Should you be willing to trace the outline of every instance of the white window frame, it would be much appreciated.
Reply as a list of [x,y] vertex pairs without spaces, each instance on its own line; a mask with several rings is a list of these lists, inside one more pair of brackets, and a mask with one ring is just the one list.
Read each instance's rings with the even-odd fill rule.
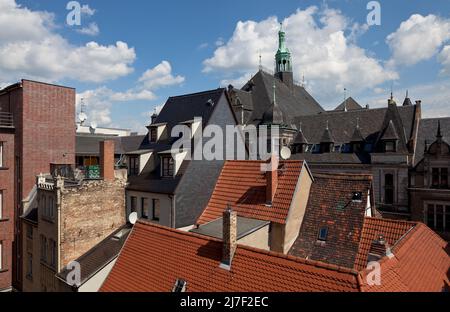
[[3,150],[4,142],[0,142],[0,168],[4,167],[3,166]]
[[3,262],[3,241],[0,241],[0,271],[4,269]]
[[0,190],[0,220],[4,219],[3,218],[3,207],[4,191],[2,190]]

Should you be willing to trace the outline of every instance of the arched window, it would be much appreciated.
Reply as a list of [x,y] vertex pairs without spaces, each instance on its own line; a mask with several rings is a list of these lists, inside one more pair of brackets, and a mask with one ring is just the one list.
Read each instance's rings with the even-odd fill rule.
[[393,174],[386,174],[385,177],[385,184],[384,188],[385,194],[384,203],[387,204],[393,204],[394,202],[394,178]]

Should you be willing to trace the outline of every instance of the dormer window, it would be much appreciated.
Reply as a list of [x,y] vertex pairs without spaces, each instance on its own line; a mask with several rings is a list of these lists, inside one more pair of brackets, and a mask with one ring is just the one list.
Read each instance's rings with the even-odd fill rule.
[[396,142],[394,141],[386,141],[384,144],[385,153],[386,152],[396,152]]
[[162,157],[161,161],[162,167],[162,176],[165,177],[173,177],[174,175],[174,159],[171,157]]
[[320,229],[318,235],[318,241],[322,242],[326,242],[328,234],[328,229],[327,227],[323,227],[321,228]]
[[151,129],[150,130],[150,142],[155,143],[153,142],[157,142],[157,128],[153,128]]

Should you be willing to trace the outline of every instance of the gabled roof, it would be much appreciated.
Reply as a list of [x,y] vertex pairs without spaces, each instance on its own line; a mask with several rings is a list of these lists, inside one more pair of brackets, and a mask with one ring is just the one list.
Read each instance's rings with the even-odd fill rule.
[[[283,119],[284,123],[290,125],[292,117],[303,115],[315,114],[324,111],[317,101],[301,86],[295,85],[292,90],[284,83],[273,75],[260,69],[244,86],[241,91],[245,92],[236,91],[242,103],[246,109],[251,109],[251,113],[245,115],[247,124],[253,124],[258,125],[263,119],[263,115],[273,103],[273,89],[274,83],[276,90],[276,102],[284,114]],[[232,88],[229,92],[235,92]],[[252,95],[250,100],[248,95]]]
[[393,258],[385,257],[379,261],[381,273],[381,285],[368,285],[366,278],[370,271],[366,271],[362,272],[361,277],[362,283],[361,290],[368,292],[437,292],[450,291],[450,249],[448,244],[434,232],[422,223],[418,223],[415,227],[405,234],[404,238],[400,238],[392,248]]
[[[308,203],[299,234],[289,253],[291,255],[341,266],[353,268],[357,253],[363,225],[368,196],[372,181],[372,175],[348,174],[315,174],[309,197]],[[324,244],[319,243],[318,238],[319,230],[325,226],[328,230],[327,240]],[[362,192],[362,202],[352,202],[353,192]]]
[[332,134],[330,128],[329,130],[328,124],[324,131],[321,138],[320,143],[334,143],[335,141]]
[[338,111],[344,111],[346,107],[346,109],[347,111],[352,110],[362,109],[362,106],[355,100],[351,97],[350,97],[345,100],[333,110]]
[[417,223],[405,221],[373,218],[366,217],[363,226],[357,256],[355,262],[355,269],[359,271],[365,269],[367,265],[368,254],[373,241],[378,239],[381,234],[388,244],[392,246],[409,231],[417,225]]
[[382,136],[381,135],[381,140],[397,140],[399,139],[399,135],[398,135],[392,120],[390,120],[387,128],[384,132]]
[[238,245],[235,253],[230,271],[220,268],[223,244],[220,240],[204,236],[159,226],[143,221],[137,221],[114,267],[101,288],[101,292],[170,292],[178,278],[187,281],[187,292],[276,292],[281,291],[290,292],[313,291],[321,292],[330,291],[358,291],[357,274],[351,270],[314,261],[305,260],[281,254]]
[[209,202],[202,214],[197,221],[198,224],[203,224],[222,217],[223,212],[227,207],[229,203],[239,216],[274,222],[284,224],[286,220],[291,204],[292,199],[302,170],[305,164],[301,161],[280,161],[281,170],[279,168],[278,184],[274,199],[271,206],[266,206],[266,175],[261,169],[261,165],[266,163],[262,161],[226,161]]

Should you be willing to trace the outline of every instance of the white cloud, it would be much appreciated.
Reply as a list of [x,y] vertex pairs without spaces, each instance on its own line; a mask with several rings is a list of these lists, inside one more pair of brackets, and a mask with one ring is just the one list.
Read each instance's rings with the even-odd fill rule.
[[[398,74],[391,70],[386,69],[380,61],[368,55],[366,51],[354,43],[356,37],[364,32],[365,26],[351,23],[340,11],[326,8],[321,10],[313,6],[303,10],[299,10],[283,20],[283,24],[287,37],[287,45],[291,50],[294,66],[295,79],[300,80],[303,74],[308,82],[307,86],[319,101],[325,102],[330,101],[334,103],[337,97],[341,97],[345,86],[355,94],[367,89],[371,89],[384,82],[398,78]],[[267,68],[273,68],[274,55],[278,44],[279,23],[277,17],[270,17],[259,22],[253,21],[239,21],[232,36],[224,45],[217,48],[211,58],[204,60],[204,73],[218,72],[227,76],[226,82],[234,80],[241,81],[248,77],[248,73],[255,73],[258,67],[259,60],[258,56],[261,52],[263,66]]]
[[67,78],[81,81],[102,82],[115,79],[130,74],[133,70],[132,65],[136,58],[135,51],[124,42],[119,41],[111,45],[101,45],[95,42],[90,42],[81,46],[73,45],[55,31],[53,14],[47,12],[33,11],[19,5],[13,0],[0,0],[0,77],[6,77],[10,80],[18,80],[25,77],[52,82]]
[[100,31],[98,26],[95,22],[91,22],[87,27],[84,27],[80,29],[75,30],[79,33],[91,36],[96,36],[98,35]]
[[442,50],[439,56],[439,60],[442,65],[443,65],[443,69],[441,70],[441,74],[446,75],[450,75],[450,45],[446,45]]
[[[168,61],[163,61],[153,68],[146,71],[141,77],[135,87],[129,89],[123,92],[117,92],[104,86],[96,89],[84,91],[76,96],[78,105],[82,97],[87,107],[88,120],[96,122],[99,125],[112,126],[111,114],[111,110],[114,103],[146,100],[147,101],[155,100],[157,96],[154,92],[154,90],[184,82],[185,78],[181,76],[172,76],[172,67]],[[163,106],[155,106],[160,110]]]
[[167,61],[163,61],[153,68],[148,70],[140,77],[139,81],[145,88],[154,90],[158,88],[173,85],[180,84],[184,82],[185,78],[179,75],[175,76],[172,75],[172,69],[171,64]]
[[401,23],[398,29],[387,37],[386,41],[392,51],[392,58],[390,63],[394,65],[413,65],[421,61],[426,60],[434,56],[445,42],[450,39],[450,20],[441,18],[431,14],[426,16],[418,14],[414,14],[407,20]]

